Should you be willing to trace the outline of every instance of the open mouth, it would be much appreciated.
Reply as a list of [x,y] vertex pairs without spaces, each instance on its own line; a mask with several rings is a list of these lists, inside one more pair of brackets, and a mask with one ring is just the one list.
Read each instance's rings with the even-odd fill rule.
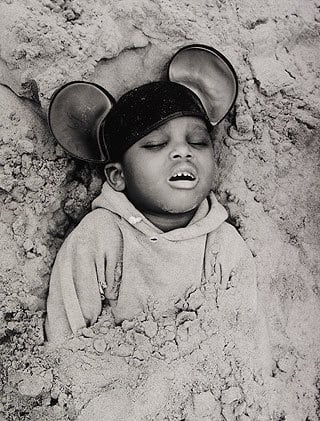
[[184,171],[185,172],[178,172],[174,174],[170,177],[169,181],[194,181],[196,178],[192,173]]
[[174,187],[178,188],[189,189],[194,187],[198,182],[198,177],[195,171],[187,169],[184,170],[180,169],[173,172],[173,173],[168,180],[169,184]]

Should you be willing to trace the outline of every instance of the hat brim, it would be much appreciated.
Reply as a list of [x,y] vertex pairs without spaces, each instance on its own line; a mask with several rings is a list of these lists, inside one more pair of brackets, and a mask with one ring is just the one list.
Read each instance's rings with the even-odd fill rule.
[[108,113],[115,103],[115,100],[109,92],[99,85],[93,83],[81,81],[74,81],[64,85],[54,92],[50,102],[48,113],[48,120],[49,126],[53,135],[61,146],[71,155],[76,158],[89,162],[101,163],[106,161],[107,159],[101,145],[100,132],[100,126]]
[[181,84],[192,90],[200,99],[209,117],[210,121],[213,126],[217,125],[228,113],[234,104],[238,93],[238,81],[236,73],[232,65],[223,54],[209,46],[198,44],[194,44],[183,47],[175,54],[170,61],[168,67],[168,80]]

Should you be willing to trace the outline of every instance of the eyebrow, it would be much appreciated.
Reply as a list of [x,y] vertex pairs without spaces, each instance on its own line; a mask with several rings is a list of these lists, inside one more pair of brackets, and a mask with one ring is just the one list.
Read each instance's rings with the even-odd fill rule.
[[[162,137],[160,133],[159,132],[157,133],[153,133],[151,137],[151,133],[150,133],[143,138],[138,141],[142,143],[140,144],[144,144],[152,142],[157,142],[161,141],[163,137]],[[149,136],[150,134],[150,138]]]
[[194,127],[190,130],[190,133],[192,133],[196,131],[199,131],[204,132],[209,135],[209,133],[207,127],[203,125],[198,125]]

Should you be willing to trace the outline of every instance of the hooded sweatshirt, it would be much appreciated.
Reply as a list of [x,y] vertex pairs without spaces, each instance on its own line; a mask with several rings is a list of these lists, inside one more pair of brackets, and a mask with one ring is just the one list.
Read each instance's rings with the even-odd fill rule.
[[193,218],[186,227],[164,232],[155,226],[138,211],[123,193],[115,191],[105,182],[101,194],[93,201],[92,210],[79,224],[67,238],[58,253],[52,270],[47,307],[46,332],[48,341],[57,343],[76,333],[80,329],[95,323],[102,310],[102,303],[105,298],[111,306],[116,323],[132,319],[147,309],[151,301],[157,304],[157,308],[160,313],[171,312],[175,304],[188,290],[201,286],[202,282],[214,274],[218,274],[219,288],[226,289],[231,276],[236,273],[237,281],[243,292],[248,308],[256,310],[256,285],[253,258],[244,241],[234,228],[226,222],[227,212],[218,202],[212,192],[201,204]]

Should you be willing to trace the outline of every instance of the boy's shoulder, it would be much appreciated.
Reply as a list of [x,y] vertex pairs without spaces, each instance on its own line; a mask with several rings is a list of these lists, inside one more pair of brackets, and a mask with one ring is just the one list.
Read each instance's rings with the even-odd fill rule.
[[121,231],[117,222],[118,216],[105,209],[96,209],[87,214],[71,232],[66,237],[59,251],[59,254],[65,256],[74,256],[83,253],[87,256],[98,256],[104,255],[109,252],[113,253],[121,243],[122,238]]
[[207,247],[219,248],[219,250],[227,252],[230,256],[234,253],[238,254],[247,253],[251,254],[250,250],[245,240],[234,226],[227,222],[223,222],[215,231],[209,234],[208,238]]
[[121,218],[107,209],[99,208],[93,210],[86,214],[70,234],[79,238],[94,238],[98,239],[102,234],[109,233],[109,235],[114,231],[118,231],[118,220]]
[[232,271],[240,267],[245,268],[252,273],[254,272],[254,265],[253,256],[248,245],[234,226],[227,222],[223,222],[216,231],[209,234],[206,246],[206,257],[210,262],[214,262],[214,264],[219,261],[223,275],[228,277],[231,272]]
[[94,225],[98,222],[110,221],[112,224],[112,222],[116,223],[116,222],[120,217],[114,213],[107,209],[103,208],[95,208],[85,215],[83,219],[82,219],[80,223],[89,225],[93,223]]
[[223,221],[216,230],[208,234],[213,237],[215,236],[221,238],[221,240],[228,241],[239,241],[244,242],[244,241],[237,229],[232,225],[229,222]]

